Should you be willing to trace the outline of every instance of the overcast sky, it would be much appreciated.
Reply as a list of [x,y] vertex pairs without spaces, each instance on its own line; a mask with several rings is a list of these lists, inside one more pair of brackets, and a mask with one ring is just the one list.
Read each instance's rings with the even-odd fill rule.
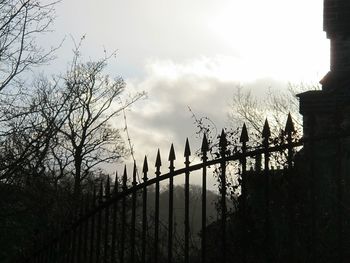
[[66,40],[58,53],[58,59],[51,68],[52,72],[64,70],[66,61],[71,57],[72,43],[70,35],[77,40],[85,33],[84,52],[85,56],[95,57],[103,55],[103,50],[112,51],[117,50],[117,59],[110,64],[109,71],[112,75],[121,76],[125,79],[130,91],[147,91],[148,99],[134,105],[127,113],[129,130],[138,160],[146,154],[152,158],[158,147],[166,158],[172,141],[181,154],[186,137],[192,141],[196,141],[195,128],[188,106],[199,116],[209,116],[220,128],[227,123],[227,116],[234,89],[238,84],[258,92],[269,87],[280,89],[286,88],[288,82],[307,82],[315,83],[325,75],[329,67],[329,44],[322,29],[322,16],[323,0],[151,0],[63,0],[57,7],[57,18],[54,25],[55,33],[44,41],[53,45],[66,36]]

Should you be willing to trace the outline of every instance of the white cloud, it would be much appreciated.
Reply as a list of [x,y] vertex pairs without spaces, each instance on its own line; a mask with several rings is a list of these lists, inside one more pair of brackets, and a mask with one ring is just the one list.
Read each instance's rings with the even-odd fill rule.
[[[151,163],[158,147],[166,158],[170,145],[173,141],[180,157],[186,137],[190,137],[190,141],[195,141],[195,126],[187,107],[190,106],[197,115],[209,117],[216,123],[219,129],[226,124],[226,118],[234,87],[240,84],[258,93],[270,86],[277,88],[285,86],[288,81],[317,81],[325,74],[329,66],[329,45],[322,30],[322,12],[323,0],[291,0],[287,1],[267,0],[190,0],[129,0],[125,1],[117,0],[78,0],[72,1],[64,0],[57,11],[56,36],[44,39],[45,43],[57,43],[66,34],[72,34],[76,39],[86,33],[85,54],[92,57],[102,53],[103,47],[110,51],[118,49],[117,62],[112,64],[110,71],[114,75],[120,74],[126,78],[129,90],[144,90],[148,92],[148,99],[138,103],[127,113],[130,132],[140,163],[144,154],[149,154]],[[60,60],[54,65],[55,69],[71,56],[68,42],[58,55]]]
[[244,82],[240,81],[242,77],[234,74],[225,76],[220,75],[221,67],[225,67],[225,63],[221,65],[219,59],[202,58],[191,61],[189,60],[184,63],[177,63],[171,60],[164,60],[150,61],[147,67],[147,73],[145,78],[140,80],[127,80],[128,85],[136,90],[145,90],[148,94],[148,98],[134,106],[128,113],[128,124],[130,133],[139,159],[142,159],[143,154],[151,155],[155,154],[158,147],[167,154],[171,143],[173,142],[176,148],[179,148],[179,155],[181,156],[186,136],[194,143],[194,148],[199,147],[200,140],[196,135],[196,127],[187,106],[189,106],[199,117],[206,116],[216,123],[219,130],[223,127],[227,125],[227,116],[229,112],[229,107],[233,94],[234,88],[239,84],[262,93],[270,86],[278,87],[282,87],[286,86],[286,82],[266,78],[254,79]]

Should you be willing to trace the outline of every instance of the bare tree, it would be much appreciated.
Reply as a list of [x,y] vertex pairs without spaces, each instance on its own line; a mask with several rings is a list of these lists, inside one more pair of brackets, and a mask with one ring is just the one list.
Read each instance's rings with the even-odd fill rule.
[[66,170],[70,170],[74,178],[74,194],[79,195],[82,181],[95,169],[99,169],[102,164],[113,162],[127,153],[118,129],[112,124],[117,122],[116,118],[121,111],[145,95],[143,93],[137,93],[125,100],[122,95],[125,89],[125,82],[121,77],[113,78],[103,73],[110,55],[96,61],[82,62],[77,49],[71,67],[67,73],[63,78],[63,86],[61,89],[62,96],[66,99],[61,112],[64,120],[62,125],[57,126],[57,135],[51,149],[53,159],[62,172]]
[[299,84],[289,84],[288,89],[282,90],[273,89],[269,88],[265,96],[259,97],[253,94],[251,90],[245,90],[241,87],[237,87],[234,93],[232,101],[232,110],[229,114],[229,118],[233,125],[242,125],[244,121],[253,133],[258,134],[259,139],[265,119],[268,118],[271,130],[276,138],[284,128],[286,119],[289,113],[291,113],[298,132],[301,132],[302,124],[301,116],[299,113],[299,103],[296,95],[307,90],[314,89],[320,89],[320,85],[310,85],[301,83]]
[[104,73],[108,61],[114,54],[95,61],[83,62],[79,50],[79,45],[76,50],[69,69],[64,75],[49,79],[45,77],[37,79],[31,93],[22,97],[23,101],[15,107],[7,108],[2,125],[3,139],[0,143],[0,172],[0,179],[17,180],[16,176],[26,174],[25,178],[28,178],[30,174],[49,177],[56,184],[63,178],[73,178],[74,192],[77,197],[80,193],[82,181],[93,172],[127,154],[125,146],[117,125],[117,116],[125,109],[145,95],[143,92],[125,96],[125,81],[120,77],[112,78]]
[[46,50],[39,46],[36,41],[37,35],[47,32],[54,17],[54,7],[57,1],[46,1],[18,0],[0,0],[0,92],[7,86],[20,82],[20,74],[32,68],[47,62],[52,59],[54,49]]

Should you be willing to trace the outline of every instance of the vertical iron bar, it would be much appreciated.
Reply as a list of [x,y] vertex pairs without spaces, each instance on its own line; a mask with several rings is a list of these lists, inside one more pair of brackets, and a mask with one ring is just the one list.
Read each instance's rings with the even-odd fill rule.
[[[94,247],[95,229],[95,214],[94,211],[91,217],[91,221],[90,236],[90,249],[89,262],[92,263],[94,262]],[[91,210],[93,211],[95,210],[96,194],[96,190],[95,185],[93,191],[92,205]]]
[[269,126],[267,119],[266,119],[262,133],[264,152],[264,168],[265,200],[265,221],[264,225],[265,231],[265,259],[266,263],[268,263],[271,261],[270,244],[270,192],[269,187],[270,189],[269,166],[269,159],[270,155],[269,150],[269,139],[271,135],[270,129]]
[[78,227],[77,225],[78,231],[78,241],[77,250],[77,254],[76,258],[78,263],[82,262],[81,261],[81,256],[82,240],[82,233],[83,229],[82,229],[84,222],[85,221],[80,221]]
[[315,116],[313,115],[311,116],[310,117],[310,152],[309,156],[310,166],[310,173],[311,195],[311,232],[310,253],[310,263],[315,263],[315,247],[316,237],[315,239],[316,231],[316,201],[315,180],[315,140],[314,142],[315,138],[314,139],[315,133]]
[[96,263],[100,263],[101,247],[101,237],[102,219],[102,212],[101,207],[103,195],[103,188],[102,179],[101,181],[99,194],[98,201],[98,205],[97,210],[98,208],[97,217],[97,230],[96,239],[97,237],[96,244]]
[[[89,223],[90,217],[87,218],[86,217],[83,226],[83,238],[82,236],[83,242],[83,249],[82,258],[82,262],[87,262],[88,245],[88,241],[89,235],[88,237],[89,229]],[[89,210],[89,204],[90,204],[89,200],[90,200],[88,195],[85,208],[85,216],[86,216]]]
[[126,233],[126,193],[125,195],[127,188],[127,174],[126,165],[124,168],[124,172],[122,182],[123,180],[122,188],[123,192],[121,193],[123,194],[122,201],[122,221],[121,230],[120,257],[120,262],[123,263],[124,263],[125,258],[125,253]]
[[73,263],[75,262],[76,248],[76,227],[74,227],[73,230],[70,231],[72,236],[71,243],[72,241],[72,251],[70,257],[71,255],[70,259],[70,262]]
[[159,243],[158,245],[159,239],[159,198],[160,186],[159,179],[161,172],[160,173],[161,161],[160,152],[158,148],[155,166],[156,168],[156,173],[155,171],[156,179],[155,199],[155,224],[154,243],[154,263],[158,263]]
[[207,159],[208,161],[207,155],[208,149],[209,151],[208,142],[205,133],[204,135],[201,148],[202,154],[202,160],[203,164],[202,173],[202,218],[201,222],[202,226],[202,230],[201,249],[201,262],[204,263],[206,260],[206,205],[207,197],[206,199],[207,183]]
[[295,230],[296,232],[295,226],[296,222],[295,217],[295,208],[294,193],[295,189],[294,188],[294,183],[295,177],[293,174],[293,154],[294,156],[292,141],[292,133],[295,132],[294,125],[290,114],[289,112],[288,116],[285,129],[285,133],[287,136],[288,151],[287,156],[288,172],[287,170],[288,182],[288,204],[289,214],[288,218],[289,222],[289,241],[290,247],[289,254],[290,262],[294,263],[296,261],[295,257],[296,253],[295,242],[296,242],[295,237]]
[[175,153],[174,148],[172,143],[169,155],[170,166],[169,167],[169,199],[168,228],[168,262],[166,263],[172,263],[173,255],[172,257],[173,239],[173,198],[174,184],[173,186],[174,175],[175,165],[174,167]]
[[220,200],[221,206],[221,255],[222,259],[221,262],[226,263],[226,249],[227,251],[226,242],[227,244],[226,237],[226,219],[227,215],[226,198],[226,161],[225,157],[226,157],[227,144],[226,135],[223,129],[222,132],[220,136],[220,140],[219,144],[221,157],[222,159],[220,165],[220,180],[221,202]]
[[72,243],[72,249],[70,261],[72,263],[74,263],[76,258],[76,251],[77,243],[76,245],[77,237],[77,227],[76,223],[78,220],[78,215],[77,206],[75,206],[74,216],[73,223],[73,228],[71,229],[70,230],[72,237],[71,241]]
[[[117,202],[116,200],[113,201],[112,214],[112,228],[111,247],[111,263],[116,263],[116,246],[117,228],[117,211],[118,207]],[[118,176],[116,172],[115,179],[113,193],[113,198],[116,198],[118,194]]]
[[[109,234],[109,223],[110,211],[110,207],[108,204],[105,208],[105,219],[104,226],[105,224],[104,239],[104,263],[106,263],[108,262],[108,258]],[[108,175],[107,180],[105,187],[105,199],[107,202],[110,198],[110,179]]]
[[84,212],[84,208],[85,203],[84,200],[82,200],[81,205],[78,222],[77,221],[78,235],[77,253],[76,260],[77,258],[77,263],[80,263],[81,261],[81,254],[82,244],[83,226],[85,222],[82,219]]
[[243,230],[242,243],[242,255],[243,263],[247,263],[247,247],[248,243],[247,236],[248,231],[247,226],[247,186],[246,169],[247,157],[246,153],[247,149],[247,143],[249,139],[246,126],[244,123],[242,130],[240,138],[240,142],[242,143],[242,155],[241,162],[242,170],[241,177],[242,181],[241,190],[242,214],[242,226]]
[[69,262],[68,259],[68,251],[69,249],[68,242],[69,244],[68,239],[68,233],[66,232],[64,232],[62,240],[62,245],[59,247],[62,247],[63,254],[62,256],[63,262]]
[[52,255],[51,253],[50,263],[52,262],[53,263],[57,262],[58,261],[58,257],[57,252],[59,248],[58,247],[58,239],[56,239],[53,244],[52,249]]
[[191,155],[189,143],[188,138],[186,140],[184,156],[185,158],[185,165],[186,169],[185,174],[185,230],[184,228],[185,234],[185,263],[189,262],[189,237],[190,232],[189,221],[189,180],[190,173],[189,168],[190,163],[189,158],[190,154]]
[[132,204],[131,227],[131,231],[130,235],[131,241],[131,263],[134,263],[135,261],[135,234],[136,216],[136,187],[137,183],[136,179],[137,171],[136,162],[134,162],[133,175],[133,179],[132,184],[133,188],[132,193]]
[[143,175],[144,173],[143,182],[143,207],[142,212],[143,210],[142,223],[142,263],[145,263],[146,261],[146,241],[147,221],[147,188],[146,183],[148,179],[147,177],[148,167],[147,161],[147,157],[145,156],[144,160],[143,169]]
[[67,232],[67,262],[71,262],[72,252],[72,231],[69,229]]

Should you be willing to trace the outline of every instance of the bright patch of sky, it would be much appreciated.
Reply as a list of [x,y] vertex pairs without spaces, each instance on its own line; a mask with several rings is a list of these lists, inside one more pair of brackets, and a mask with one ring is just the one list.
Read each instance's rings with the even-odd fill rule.
[[54,45],[67,35],[66,40],[59,52],[57,61],[51,66],[51,72],[63,71],[71,55],[72,45],[70,35],[78,41],[81,36],[86,34],[83,51],[86,57],[97,57],[103,55],[103,50],[112,51],[117,50],[117,60],[110,63],[109,74],[124,77],[130,90],[139,91],[144,90],[149,94],[147,99],[134,105],[127,113],[129,130],[139,161],[145,153],[153,157],[159,146],[166,157],[171,141],[182,150],[186,136],[195,140],[195,127],[187,106],[200,116],[209,116],[220,128],[227,124],[227,117],[234,88],[239,84],[257,91],[270,87],[284,89],[288,82],[317,82],[327,73],[329,66],[329,43],[322,29],[323,0],[201,0],[102,0],[62,0],[57,9],[57,18],[55,24],[55,34],[44,40],[46,44]]

